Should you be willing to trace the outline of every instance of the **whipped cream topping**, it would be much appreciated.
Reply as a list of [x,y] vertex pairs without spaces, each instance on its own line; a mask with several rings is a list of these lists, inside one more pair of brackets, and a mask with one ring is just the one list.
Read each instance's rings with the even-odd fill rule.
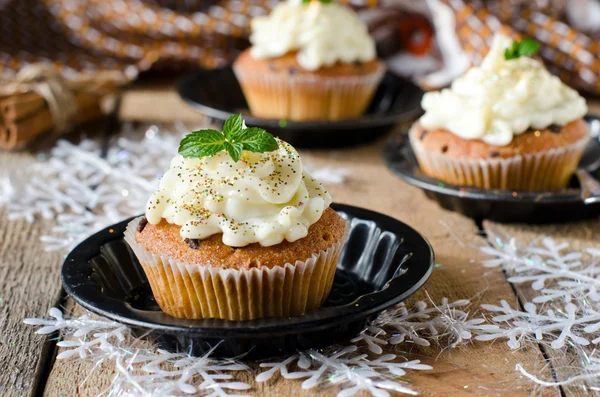
[[324,211],[331,203],[331,197],[321,184],[304,171],[299,154],[292,146],[278,139],[279,148],[275,151],[263,153],[244,152],[238,162],[234,162],[225,151],[209,157],[199,158],[185,158],[180,155],[174,157],[168,170],[161,179],[159,188],[148,201],[146,216],[150,224],[157,224],[163,218],[170,223],[180,225],[182,238],[202,239],[222,232],[222,242],[229,246],[238,247],[253,243],[269,246],[277,244],[285,240],[292,242],[306,236],[311,225],[318,221]]
[[544,129],[553,124],[564,125],[585,115],[587,111],[585,100],[578,93],[561,82],[559,78],[549,73],[541,62],[528,57],[505,60],[504,55],[505,49],[512,45],[512,40],[508,36],[496,35],[490,51],[479,67],[473,67],[463,76],[455,80],[449,89],[425,94],[421,103],[425,113],[420,119],[420,124],[427,129],[443,128],[464,139],[479,139],[491,145],[502,146],[509,145],[514,136],[521,134],[531,128]]
[[251,23],[252,32],[250,38],[252,45],[250,52],[251,56],[258,59],[272,58],[281,56],[291,51],[298,51],[297,60],[301,67],[307,70],[315,70],[323,66],[330,66],[339,61],[349,63],[356,61],[365,62],[372,60],[376,57],[375,44],[369,34],[366,26],[351,9],[334,3],[325,4],[315,0],[305,4],[300,0],[289,0],[276,5],[270,15],[266,16],[255,17]]

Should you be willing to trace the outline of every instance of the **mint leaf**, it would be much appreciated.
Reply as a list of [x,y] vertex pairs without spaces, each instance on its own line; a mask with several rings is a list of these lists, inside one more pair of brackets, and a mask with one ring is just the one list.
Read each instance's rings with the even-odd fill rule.
[[242,129],[243,123],[242,116],[240,114],[231,116],[224,122],[223,132],[210,129],[195,131],[185,136],[180,143],[178,153],[186,158],[200,158],[213,155],[224,149],[235,162],[239,160],[244,150],[255,152],[268,152],[278,149],[278,144],[274,137],[266,131],[260,128],[250,128]]
[[224,123],[223,128],[223,133],[227,139],[231,139],[233,134],[241,130],[243,125],[242,118],[241,114],[231,115]]
[[186,158],[196,157],[199,158],[209,156],[217,153],[224,149],[225,136],[216,130],[208,129],[204,130],[195,131],[185,136],[180,143],[178,151],[179,154]]
[[244,150],[255,152],[269,152],[278,149],[278,143],[272,135],[263,129],[254,127],[250,127],[240,131],[233,138],[235,142],[243,144]]
[[507,48],[504,53],[505,60],[509,60],[518,58],[521,56],[529,56],[535,54],[539,49],[539,43],[534,40],[530,39],[525,39],[521,41],[513,41],[511,48]]
[[527,56],[535,54],[539,49],[540,46],[539,43],[534,40],[530,39],[525,39],[519,43],[518,52],[519,56]]
[[227,141],[225,142],[224,143],[224,147],[227,152],[232,159],[236,162],[238,161],[244,149],[244,147],[242,143],[238,142],[234,142],[232,143]]

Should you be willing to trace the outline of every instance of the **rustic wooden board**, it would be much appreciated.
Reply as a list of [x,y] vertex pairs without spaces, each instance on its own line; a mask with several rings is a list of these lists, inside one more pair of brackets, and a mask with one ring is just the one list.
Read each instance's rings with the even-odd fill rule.
[[[474,297],[483,292],[476,300],[480,303],[495,303],[502,299],[517,301],[501,270],[486,271],[475,261],[479,256],[477,247],[485,243],[473,222],[456,214],[445,211],[426,199],[420,191],[403,183],[385,169],[379,158],[381,143],[366,148],[332,152],[302,152],[304,161],[311,166],[325,165],[350,168],[351,174],[346,184],[328,187],[336,201],[365,207],[393,216],[409,224],[424,234],[434,246],[440,267],[436,269],[431,279],[413,300],[430,298],[437,303],[444,295],[452,300]],[[546,367],[542,355],[537,348],[525,349],[515,352],[510,351],[504,343],[473,343],[451,350],[441,351],[441,347],[420,348],[407,343],[387,350],[411,358],[417,357],[434,366],[434,370],[408,374],[407,378],[413,381],[412,386],[426,396],[460,396],[464,395],[493,396],[505,394],[528,396],[533,390],[532,385],[514,372],[515,363],[523,363],[530,371],[537,371]],[[57,361],[50,374],[44,394],[48,396],[73,395],[93,396],[110,386],[112,375],[109,365],[90,374],[93,364],[79,361]],[[319,391],[302,391],[298,382],[279,379],[274,379],[263,384],[253,384],[252,393],[263,396],[282,396],[335,395],[335,389]],[[547,390],[546,395],[558,395],[556,390]],[[250,380],[250,374],[240,376],[240,380]]]
[[[600,219],[591,219],[591,220],[555,225],[506,225],[485,221],[483,226],[491,244],[498,237],[504,240],[508,238],[515,238],[522,245],[527,245],[543,237],[550,237],[557,241],[567,241],[573,250],[582,250],[586,248],[600,248]],[[571,347],[557,351],[549,347],[541,347],[550,363],[557,379],[563,380],[578,374],[576,369],[580,360],[576,352]],[[514,284],[520,304],[530,301],[539,294],[531,288],[530,283]],[[580,386],[562,386],[561,389],[566,396],[585,396],[590,395],[590,391]],[[590,354],[596,347],[590,346],[582,348]],[[507,271],[507,276],[513,276],[515,272]]]
[[[57,304],[61,294],[61,289],[59,273],[62,257],[62,253],[45,253],[38,238],[50,229],[52,222],[42,222],[31,224],[23,220],[8,222],[6,211],[0,207],[0,331],[0,386],[0,396],[25,396],[34,394],[39,383],[45,379],[47,366],[51,364],[48,360],[52,360],[54,343],[34,334],[32,328],[23,323],[23,318],[44,315],[49,308]],[[32,157],[27,154],[16,154],[0,153],[0,178],[4,173],[4,169],[21,169],[32,162]]]
[[203,120],[204,116],[200,113],[194,110],[181,99],[174,89],[175,85],[173,79],[163,80],[144,81],[136,83],[135,89],[125,90],[122,96],[119,113],[119,117],[124,120],[155,122],[170,122],[174,121],[187,122],[198,122]]

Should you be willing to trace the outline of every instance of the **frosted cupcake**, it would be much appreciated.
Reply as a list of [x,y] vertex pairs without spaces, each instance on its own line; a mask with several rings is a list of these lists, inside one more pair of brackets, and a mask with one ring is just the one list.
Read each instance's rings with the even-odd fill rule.
[[497,35],[488,54],[480,66],[472,68],[463,76],[455,80],[450,89],[425,94],[421,103],[425,113],[410,131],[410,140],[423,173],[448,183],[489,188],[536,191],[557,190],[565,187],[577,166],[589,138],[588,126],[582,118],[588,112],[585,100],[574,90],[565,85],[545,69],[542,63],[529,57],[537,50],[537,43],[530,40],[515,42],[505,36]]
[[233,67],[253,115],[257,117],[296,120],[335,120],[360,116],[369,104],[385,69],[382,63],[376,59],[375,44],[366,27],[351,9],[326,1],[316,1],[288,0],[277,5],[269,16],[256,17],[252,21],[251,47],[239,56]]
[[133,220],[128,226],[124,237],[136,254],[147,276],[157,303],[165,313],[182,319],[217,318],[231,320],[246,320],[271,316],[297,316],[316,309],[324,302],[331,288],[338,258],[346,237],[346,222],[330,208],[331,197],[321,184],[303,171],[301,158],[292,146],[257,128],[245,128],[238,114],[225,123],[223,133],[213,130],[195,131],[182,140],[179,151],[161,180],[159,188],[149,199],[145,217]]

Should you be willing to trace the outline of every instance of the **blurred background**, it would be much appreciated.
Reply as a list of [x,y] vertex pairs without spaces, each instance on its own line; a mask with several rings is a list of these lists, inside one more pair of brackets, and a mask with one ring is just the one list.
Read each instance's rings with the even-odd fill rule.
[[[77,125],[99,118],[115,109],[100,103],[108,96],[123,99],[119,112],[123,118],[164,118],[160,110],[145,114],[143,104],[154,94],[163,93],[165,101],[182,112],[165,112],[174,117],[193,118],[191,109],[156,87],[172,84],[183,73],[201,68],[215,68],[230,64],[240,52],[248,46],[249,24],[253,16],[266,14],[278,1],[270,0],[0,0],[0,148],[19,149],[50,131],[61,133]],[[590,95],[600,94],[600,0],[501,0],[491,1],[469,0],[387,0],[343,0],[347,5],[357,10],[375,38],[379,57],[384,59],[392,72],[414,82],[425,90],[447,86],[471,65],[478,64],[487,51],[494,32],[502,30],[516,37],[525,36],[535,38],[543,45],[539,54],[549,69],[570,85]],[[134,83],[141,89],[124,97],[115,94]]]

